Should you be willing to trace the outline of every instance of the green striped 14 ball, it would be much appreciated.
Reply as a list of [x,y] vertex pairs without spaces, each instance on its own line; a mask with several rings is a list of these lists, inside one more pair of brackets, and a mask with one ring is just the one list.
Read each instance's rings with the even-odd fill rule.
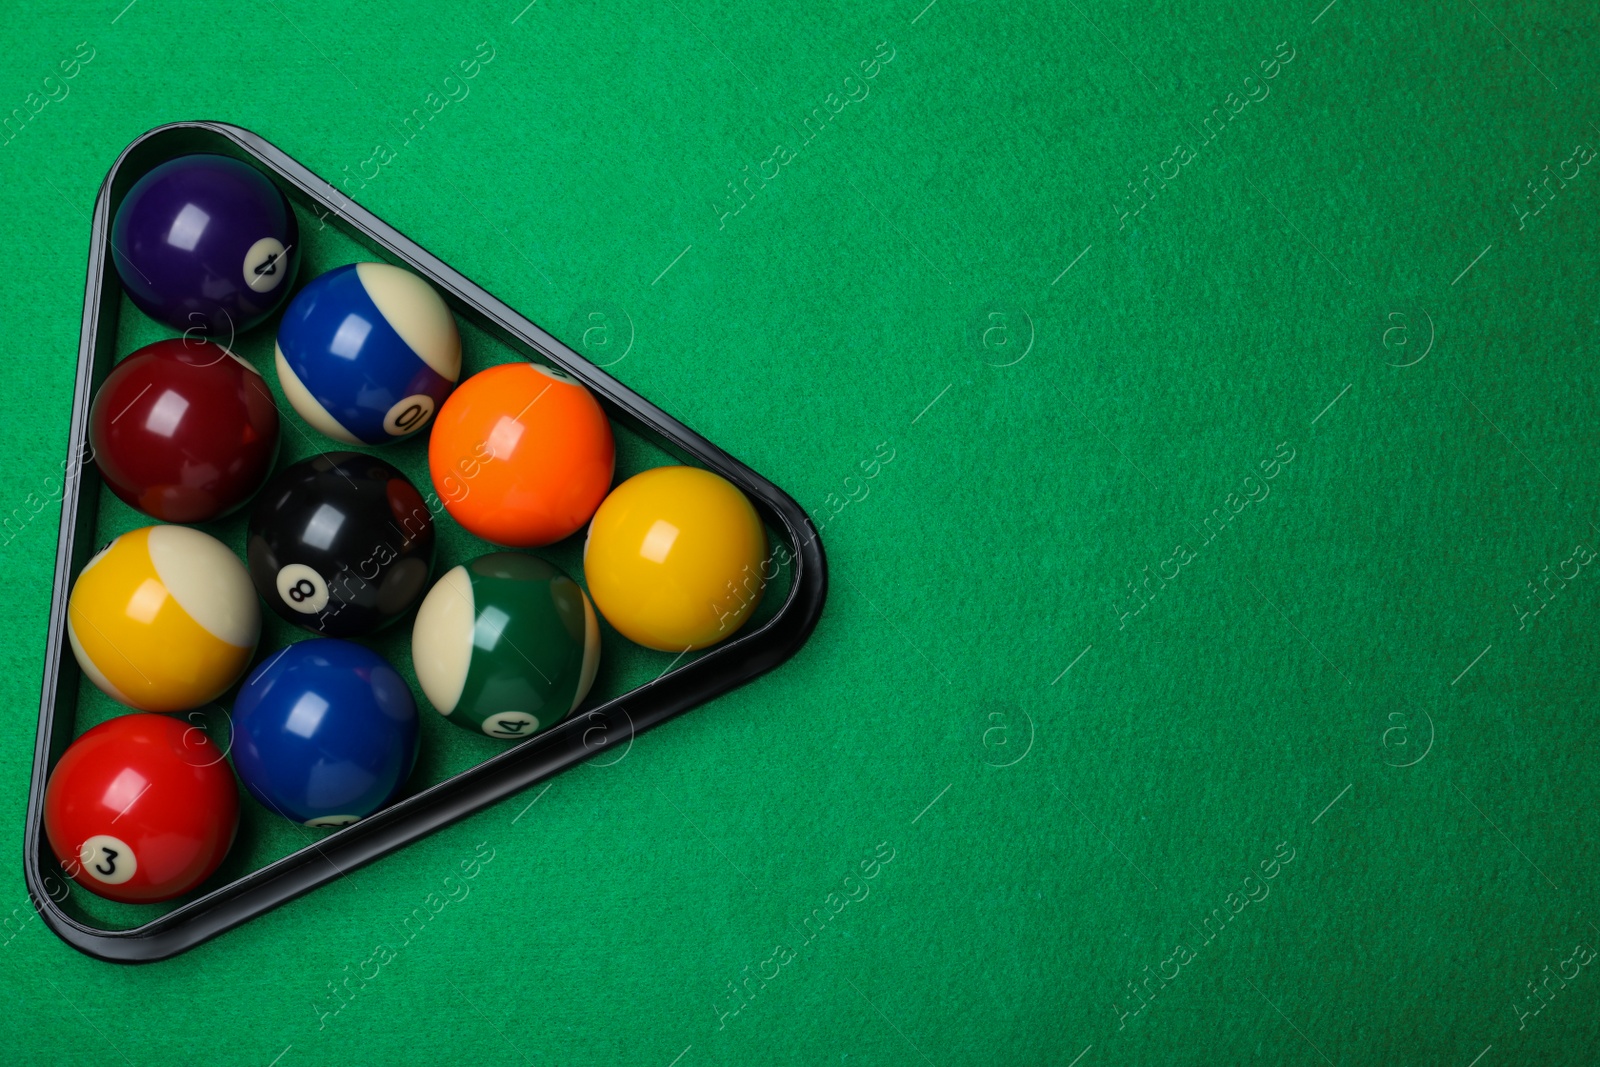
[[417,680],[431,704],[452,723],[496,738],[517,740],[547,729],[571,713],[587,695],[599,666],[600,638],[596,613],[585,591],[556,567],[538,556],[498,551],[453,568],[438,580],[418,609],[413,632],[413,657]]

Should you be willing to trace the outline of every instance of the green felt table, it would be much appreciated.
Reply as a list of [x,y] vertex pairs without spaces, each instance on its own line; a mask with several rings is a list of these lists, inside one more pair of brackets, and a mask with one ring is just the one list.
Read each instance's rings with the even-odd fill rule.
[[[1600,25],[1582,4],[1452,0],[1425,9],[1361,0],[1133,5],[942,0],[860,5],[556,0],[358,5],[52,2],[12,5],[0,54],[0,349],[4,356],[0,497],[7,619],[0,655],[0,978],[6,1063],[844,1064],[1591,1063],[1600,1057],[1596,669],[1600,664],[1595,242],[1600,233]],[[195,117],[233,122],[267,138],[612,374],[785,488],[821,521],[833,584],[820,626],[794,660],[754,683],[167,962],[129,968],[79,956],[33,916],[20,870],[93,197],[119,149],[152,125]],[[443,775],[497,749],[430,719],[422,774]],[[614,693],[667,666],[607,632],[605,685]],[[236,868],[299,847],[293,830],[254,816]],[[358,258],[354,247],[309,219],[311,270]],[[111,925],[145,917],[77,893],[73,906]],[[119,350],[164,335],[127,312]],[[468,331],[468,369],[506,357]],[[244,355],[268,367],[271,337],[242,339]],[[624,472],[660,461],[630,442]],[[421,443],[391,450],[420,473]],[[112,712],[85,696],[83,722]]]

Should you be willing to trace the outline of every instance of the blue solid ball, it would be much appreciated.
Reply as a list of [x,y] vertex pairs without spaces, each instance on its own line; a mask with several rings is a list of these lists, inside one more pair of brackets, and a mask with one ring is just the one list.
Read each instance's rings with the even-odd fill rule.
[[283,392],[300,416],[321,433],[348,444],[380,445],[405,438],[424,427],[455,386],[461,372],[461,342],[455,320],[440,295],[423,279],[401,268],[378,262],[345,265],[318,276],[297,294],[286,309],[278,332],[275,361]]
[[295,821],[318,827],[343,826],[381,809],[397,794],[410,774],[418,754],[420,729],[414,698],[402,677],[378,654],[362,646],[340,640],[318,639],[292,644],[261,663],[244,683],[233,709],[234,764],[246,789],[265,807]]
[[276,309],[291,290],[300,257],[297,219],[284,193],[259,170],[239,160],[214,154],[191,154],[160,163],[131,186],[116,211],[111,232],[112,260],[128,296],[144,313],[176,329],[209,334],[225,341],[262,321]]

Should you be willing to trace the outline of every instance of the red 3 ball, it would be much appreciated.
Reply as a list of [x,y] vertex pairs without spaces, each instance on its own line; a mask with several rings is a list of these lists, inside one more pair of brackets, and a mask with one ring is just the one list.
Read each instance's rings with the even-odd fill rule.
[[168,900],[194,889],[217,869],[231,845],[238,825],[239,803],[235,780],[222,751],[197,726],[171,716],[144,713],[119,716],[88,730],[68,747],[52,773],[45,794],[44,824],[48,843],[61,864],[77,882],[100,896],[127,904]]
[[97,464],[109,488],[126,503],[155,518],[176,523],[203,522],[242,505],[263,484],[275,461],[280,427],[279,415],[267,384],[254,368],[222,347],[196,338],[162,340],[135,351],[115,366],[95,396],[90,415],[90,440]]

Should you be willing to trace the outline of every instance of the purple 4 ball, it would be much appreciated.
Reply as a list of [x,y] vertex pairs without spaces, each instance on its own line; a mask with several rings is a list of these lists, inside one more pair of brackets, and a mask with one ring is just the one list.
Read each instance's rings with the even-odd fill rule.
[[281,304],[290,291],[300,257],[297,220],[284,193],[260,171],[242,161],[214,154],[191,154],[159,164],[134,184],[117,209],[112,228],[113,261],[130,299],[146,314],[177,329],[227,337],[260,323]]

